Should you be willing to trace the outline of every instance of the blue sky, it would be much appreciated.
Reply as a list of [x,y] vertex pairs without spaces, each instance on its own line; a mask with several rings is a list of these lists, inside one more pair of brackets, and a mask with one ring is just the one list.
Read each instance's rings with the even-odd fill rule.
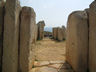
[[46,24],[46,27],[55,27],[65,25],[66,27],[67,23],[68,15],[72,12],[78,10],[84,10],[84,9],[89,7],[89,6],[92,2],[94,0],[20,0],[22,6],[29,6],[33,8],[35,10],[36,14],[36,22],[41,21],[39,20],[44,20]]

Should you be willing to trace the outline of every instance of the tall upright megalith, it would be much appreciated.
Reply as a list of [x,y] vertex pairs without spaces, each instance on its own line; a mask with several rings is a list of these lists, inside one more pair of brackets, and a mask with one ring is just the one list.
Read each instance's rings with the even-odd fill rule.
[[57,33],[57,37],[58,41],[62,41],[63,39],[63,33],[62,28],[60,28],[58,27]]
[[34,29],[35,27],[35,32],[34,30],[35,34],[35,43],[37,41],[38,31],[38,27],[36,23]]
[[59,38],[57,38],[58,32],[58,27],[54,27],[53,30],[53,37],[55,40]]
[[33,9],[29,7],[23,7],[21,13],[21,18],[20,33],[20,72],[30,72],[28,71],[32,68],[34,60],[34,53],[32,44],[34,43],[34,37],[35,33],[33,29],[34,29],[35,25],[35,17],[36,17],[35,13]]
[[43,21],[41,21],[37,23],[38,27],[38,40],[39,40],[43,39],[44,35],[44,30],[45,22]]
[[2,66],[2,59],[3,51],[2,53],[3,49],[3,35],[4,23],[4,5],[2,1],[0,1],[0,72],[1,72]]
[[65,26],[62,26],[62,30],[63,40],[67,39],[66,38],[66,30]]
[[72,13],[71,13],[68,19],[67,32],[66,47],[67,61],[71,64],[72,68],[76,71],[74,72],[87,72],[87,65],[88,67],[87,63],[88,63],[87,59],[88,55],[87,57],[88,53],[88,17],[86,11],[77,11]]
[[2,72],[17,72],[18,68],[18,43],[19,37],[18,39],[19,35],[19,20],[20,8],[20,4],[18,0],[6,0],[5,9],[4,25],[4,33],[3,48],[3,65]]
[[89,71],[92,72],[96,72],[96,1],[95,1],[90,5],[89,12]]

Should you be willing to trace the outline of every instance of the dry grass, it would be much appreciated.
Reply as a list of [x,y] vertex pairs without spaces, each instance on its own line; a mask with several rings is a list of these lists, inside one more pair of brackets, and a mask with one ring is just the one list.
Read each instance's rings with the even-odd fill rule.
[[61,42],[59,42],[52,40],[48,38],[44,38],[43,40],[39,41],[37,41],[35,51],[36,60],[43,61],[54,61],[59,60],[57,61],[61,60],[59,61],[65,60],[65,41]]

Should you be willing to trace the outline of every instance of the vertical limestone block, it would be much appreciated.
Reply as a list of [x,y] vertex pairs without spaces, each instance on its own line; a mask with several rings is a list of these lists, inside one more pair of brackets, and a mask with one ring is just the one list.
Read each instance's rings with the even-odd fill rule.
[[53,37],[56,41],[58,34],[58,28],[54,27],[56,28],[53,28]]
[[52,36],[54,39],[54,28],[52,28]]
[[36,23],[35,25],[35,43],[37,41],[38,29],[38,27]]
[[4,25],[4,4],[3,6],[2,1],[0,1],[0,72],[1,72],[2,64],[2,57],[3,51],[2,53],[3,49],[3,31],[4,27],[3,29]]
[[66,30],[65,26],[62,26],[62,28],[63,40],[67,39],[66,38]]
[[34,55],[33,46],[32,46],[34,42],[34,37],[35,33],[33,29],[34,29],[35,25],[35,17],[36,17],[35,13],[33,9],[29,7],[23,7],[22,10],[21,14],[21,18],[20,33],[20,72],[29,72],[30,68],[31,70],[33,65],[34,59]]
[[58,28],[57,33],[57,37],[58,41],[62,41],[63,39],[63,35],[62,28]]
[[41,22],[38,22],[37,26],[38,24],[38,40],[39,40],[43,39],[44,35],[44,30],[45,22],[43,21],[39,21]]
[[77,12],[73,12],[72,15],[71,13],[68,19],[67,34],[66,50],[67,54],[67,60],[71,65],[73,69],[77,72],[87,72],[87,59],[88,55],[87,57],[88,53],[88,22],[87,21],[88,19],[86,11],[75,11]]
[[90,5],[89,12],[89,71],[92,72],[96,72],[96,1],[95,1]]
[[19,19],[20,7],[21,9],[20,4],[18,0],[8,0],[6,1],[5,10],[4,25],[4,34],[3,49],[3,68],[2,72],[17,72],[18,68],[18,43],[19,37],[18,39],[19,35],[18,36],[19,32]]

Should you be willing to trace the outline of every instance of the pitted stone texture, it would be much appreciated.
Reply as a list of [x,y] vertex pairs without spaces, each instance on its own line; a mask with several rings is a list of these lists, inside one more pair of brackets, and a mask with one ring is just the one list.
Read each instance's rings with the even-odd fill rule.
[[1,72],[2,64],[2,55],[3,51],[2,53],[3,49],[3,35],[4,23],[4,7],[5,7],[0,0],[0,72]]
[[20,4],[18,0],[7,0],[6,2],[5,9],[5,13],[6,11],[4,18],[5,16],[4,21],[4,33],[3,48],[3,65],[2,72],[17,72],[18,68],[18,43],[19,37],[18,39],[19,35],[18,36],[19,32],[19,20],[20,8],[21,10]]
[[63,28],[58,27],[54,27],[53,30],[53,37],[55,40],[62,41],[64,40],[66,36],[66,31],[65,33],[66,30],[64,26],[61,27]]
[[32,68],[34,61],[35,57],[34,56],[34,45],[33,47],[34,43],[34,40],[35,36],[34,38],[35,32],[34,33],[35,29],[34,31],[35,23],[35,17],[36,17],[35,13],[33,9],[29,7],[23,7],[21,13],[21,18],[20,33],[20,72],[28,72],[31,68],[32,70]]
[[87,70],[87,61],[88,57],[87,59],[88,51],[87,53],[88,49],[88,22],[87,21],[88,19],[86,11],[75,11],[77,12],[73,12],[72,15],[71,13],[68,19],[67,34],[67,41],[66,45],[67,43],[66,47],[67,51],[66,49],[67,53],[67,60],[69,63],[70,64],[71,64],[73,69],[77,72],[86,72]]
[[56,41],[58,33],[58,28],[53,28],[53,37]]
[[62,28],[58,28],[57,35],[57,37],[58,41],[62,41],[63,39],[63,33]]
[[89,11],[89,71],[92,72],[96,72],[96,0],[93,2],[92,3],[90,6]]
[[34,30],[35,34],[35,42],[36,44],[38,33],[38,27],[36,23],[35,26],[35,32]]
[[66,30],[65,26],[62,26],[62,28],[63,40],[67,39],[66,38]]
[[38,40],[39,40],[43,39],[44,35],[44,30],[45,22],[43,21],[41,21],[37,23],[38,27]]

